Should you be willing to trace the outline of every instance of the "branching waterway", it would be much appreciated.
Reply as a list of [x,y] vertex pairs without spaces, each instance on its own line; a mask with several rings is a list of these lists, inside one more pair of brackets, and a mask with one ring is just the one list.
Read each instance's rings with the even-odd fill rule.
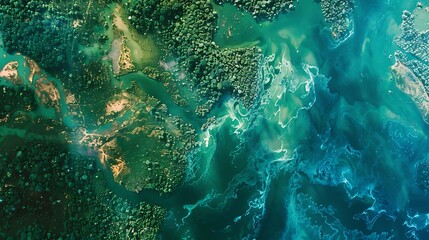
[[[109,186],[114,193],[135,203],[145,202],[166,208],[168,212],[160,234],[162,239],[402,239],[426,239],[429,219],[428,196],[419,183],[421,177],[419,168],[429,157],[429,128],[414,100],[397,87],[391,68],[395,63],[394,54],[398,49],[393,40],[400,34],[402,10],[415,10],[416,1],[356,1],[352,27],[346,38],[339,42],[333,40],[318,3],[310,0],[301,0],[292,13],[282,14],[272,22],[257,23],[249,14],[240,11],[232,5],[214,6],[219,15],[216,43],[222,47],[256,46],[262,49],[263,57],[260,64],[261,91],[254,106],[248,110],[232,96],[223,97],[214,110],[218,118],[205,130],[197,130],[198,144],[187,157],[186,176],[183,184],[170,193],[145,189],[138,193],[129,191],[114,180],[111,170],[100,158],[99,167],[103,169]],[[70,149],[82,155],[100,157],[87,140],[94,136],[108,136],[123,123],[132,120],[132,110],[119,116],[110,122],[96,126],[86,126],[84,121],[75,116],[59,80],[49,76],[46,78],[55,85],[59,92],[58,112],[41,109],[36,113],[45,118],[60,118],[67,128],[72,129],[69,144]],[[139,72],[124,75],[112,81],[112,85],[125,91],[134,83],[147,94],[154,97],[167,106],[169,114],[177,116],[197,129],[201,129],[206,119],[196,116],[194,112],[174,102],[163,84]],[[18,72],[24,85],[36,86],[36,81],[27,81],[30,71],[23,56],[7,54],[1,49],[0,66],[18,60]],[[12,129],[0,127],[2,134],[44,139],[31,129],[22,128]],[[10,85],[10,81],[1,80],[1,86]]]

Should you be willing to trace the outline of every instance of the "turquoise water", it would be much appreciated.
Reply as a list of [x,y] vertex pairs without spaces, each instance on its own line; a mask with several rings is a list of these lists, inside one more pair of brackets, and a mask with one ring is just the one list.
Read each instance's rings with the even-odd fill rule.
[[[423,177],[416,167],[429,157],[429,129],[412,99],[397,88],[390,71],[395,60],[392,56],[397,49],[392,40],[401,33],[399,27],[403,10],[414,10],[417,1],[356,1],[356,8],[353,16],[354,24],[350,37],[340,44],[331,41],[319,5],[311,0],[301,0],[293,12],[280,16],[273,22],[256,23],[248,14],[244,14],[230,5],[214,6],[219,15],[219,30],[214,40],[222,47],[236,47],[256,45],[262,49],[261,77],[263,89],[254,107],[246,110],[236,99],[227,96],[216,111],[217,121],[205,131],[199,131],[199,146],[189,155],[185,183],[174,192],[163,195],[155,191],[144,191],[138,194],[129,192],[114,182],[112,176],[107,174],[110,188],[117,194],[134,202],[144,201],[167,208],[168,212],[160,235],[162,239],[404,239],[428,239],[429,210],[427,193],[417,186]],[[134,80],[147,93],[155,97],[168,106],[170,113],[180,117],[198,129],[203,122],[188,110],[175,105],[162,84],[151,79],[139,72],[120,77],[125,89]],[[78,126],[75,118],[64,119],[66,126],[73,129]],[[106,124],[92,131],[101,132],[109,130],[113,124]],[[61,112],[66,115],[70,109],[61,101]],[[20,56],[8,56],[7,61],[16,60],[23,62]],[[62,97],[61,84],[57,83]],[[1,58],[0,65],[7,63]],[[126,121],[127,116],[117,121]]]
[[[427,239],[428,196],[417,187],[416,164],[428,158],[428,129],[412,99],[398,90],[389,70],[394,63],[393,53],[397,49],[392,40],[399,34],[402,9],[414,10],[416,2],[384,1],[356,1],[353,34],[343,43],[336,45],[329,39],[319,6],[311,0],[299,2],[296,11],[279,17],[275,22],[251,25],[256,31],[243,34],[239,29],[237,35],[245,35],[241,43],[233,36],[226,40],[218,35],[217,43],[224,47],[255,45],[261,47],[266,57],[263,78],[267,83],[256,108],[243,112],[232,99],[223,104],[225,116],[200,138],[209,139],[190,159],[187,185],[195,192],[177,190],[176,195],[185,194],[170,211],[162,233],[166,240],[181,235],[188,239],[376,239]],[[231,6],[227,6],[231,16],[238,13]],[[227,14],[219,10],[221,18]],[[245,27],[241,31],[250,31]]]

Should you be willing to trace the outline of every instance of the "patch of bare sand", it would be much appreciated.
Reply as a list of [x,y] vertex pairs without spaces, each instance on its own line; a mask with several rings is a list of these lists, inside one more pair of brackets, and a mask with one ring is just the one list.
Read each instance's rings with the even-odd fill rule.
[[122,39],[120,38],[118,39],[114,39],[112,42],[111,50],[108,55],[108,56],[112,61],[112,65],[114,74],[117,75],[119,74],[120,68],[119,62],[120,58],[120,47],[122,43]]
[[20,78],[18,74],[18,67],[19,63],[16,61],[11,61],[4,66],[0,73],[0,77],[2,77],[16,85],[22,84],[22,80]]
[[410,96],[417,106],[421,113],[425,122],[429,124],[429,97],[421,80],[406,66],[401,62],[398,59],[395,64],[391,68],[393,74],[395,78],[397,87],[406,94]]
[[159,50],[151,36],[147,35],[144,36],[138,33],[131,25],[127,17],[126,13],[121,6],[122,5],[117,4],[113,12],[113,21],[114,29],[117,29],[116,33],[125,38],[125,43],[126,47],[130,50],[130,61],[135,67],[142,68],[149,65],[155,65],[158,63],[160,54]]
[[40,75],[42,74],[42,70],[41,69],[35,61],[25,56],[25,58],[24,56],[25,62],[28,66],[30,70],[30,75],[29,73],[28,79],[30,82],[31,83],[33,82],[35,74],[36,75]]
[[45,77],[41,77],[43,78],[38,79],[36,83],[36,94],[40,100],[42,104],[48,107],[55,107],[55,109],[59,112],[60,112],[59,103],[60,99],[60,95],[58,90],[57,88],[52,81],[49,80]]
[[113,40],[111,50],[108,56],[112,61],[112,65],[114,74],[117,75],[123,75],[128,73],[134,71],[135,67],[132,60],[131,54],[131,50],[126,46],[124,36]]
[[113,115],[111,114],[117,113],[122,111],[130,105],[128,100],[126,99],[121,99],[113,101],[112,101],[107,104],[106,109],[106,116]]

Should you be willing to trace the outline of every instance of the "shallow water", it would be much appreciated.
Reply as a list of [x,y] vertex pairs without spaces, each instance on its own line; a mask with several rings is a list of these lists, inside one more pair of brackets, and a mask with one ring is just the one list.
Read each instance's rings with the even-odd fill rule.
[[[413,10],[417,1],[356,1],[353,32],[350,37],[338,45],[331,41],[319,5],[311,0],[301,0],[293,13],[281,15],[273,22],[256,23],[248,14],[243,14],[231,5],[214,6],[219,15],[219,30],[214,40],[222,47],[259,46],[263,51],[264,59],[261,66],[261,78],[266,84],[254,108],[247,110],[233,98],[226,98],[216,111],[218,117],[215,124],[199,134],[200,145],[189,155],[185,183],[170,194],[161,194],[155,191],[144,191],[138,194],[128,192],[108,177],[109,184],[115,193],[134,202],[145,201],[167,208],[169,212],[160,235],[162,239],[402,239],[428,239],[429,206],[427,194],[418,188],[416,180],[416,165],[429,156],[429,129],[412,99],[397,88],[389,69],[394,63],[393,52],[398,49],[392,40],[400,33],[399,26],[403,9]],[[203,121],[175,104],[162,85],[140,73],[131,73],[120,78],[124,90],[134,80],[147,93],[155,97],[168,106],[170,113],[180,117],[198,129]],[[0,65],[13,60],[24,61],[19,55],[0,59]],[[77,123],[71,116],[65,122],[68,127],[75,128]],[[112,124],[107,124],[93,131],[108,131]],[[68,108],[61,102],[62,115],[68,115]],[[61,84],[57,84],[64,100]],[[25,69],[18,68],[25,77]],[[238,24],[246,25],[242,29]]]
[[[278,71],[265,71],[264,78],[268,82],[259,107],[241,116],[238,110],[230,107],[234,100],[224,103],[225,115],[216,126],[207,132],[205,137],[210,136],[210,141],[190,158],[190,166],[200,165],[200,169],[191,172],[188,184],[196,189],[205,189],[192,194],[186,193],[187,199],[199,198],[195,202],[173,207],[163,229],[163,236],[167,239],[180,235],[190,239],[218,239],[222,238],[265,239],[336,239],[364,237],[372,239],[403,238],[407,237],[425,239],[427,226],[421,221],[425,221],[428,210],[423,203],[428,200],[427,195],[416,187],[415,164],[428,157],[428,127],[411,98],[398,90],[391,77],[390,68],[394,63],[393,53],[397,48],[392,41],[399,33],[402,10],[413,10],[415,3],[394,1],[386,2],[358,1],[355,13],[353,34],[337,47],[329,40],[319,6],[311,1],[300,1],[296,11],[279,17],[275,22],[253,25],[257,30],[243,38],[242,44],[254,43],[263,49],[265,56],[274,55],[274,60],[267,62],[267,70],[271,67],[278,67]],[[218,43],[224,46],[240,46],[239,40],[234,35],[226,40],[218,36]],[[233,7],[227,6],[223,12],[219,10],[221,18],[226,15],[225,11],[232,11],[231,15],[237,14]]]

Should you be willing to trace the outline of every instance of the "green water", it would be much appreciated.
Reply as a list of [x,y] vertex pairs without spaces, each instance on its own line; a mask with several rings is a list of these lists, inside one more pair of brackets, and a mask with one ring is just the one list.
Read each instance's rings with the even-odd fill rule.
[[[229,47],[256,44],[262,48],[265,56],[274,54],[274,60],[269,62],[267,69],[278,66],[276,71],[265,71],[264,77],[269,83],[261,99],[261,106],[244,117],[234,108],[204,136],[211,136],[207,146],[191,158],[192,162],[200,165],[199,171],[191,171],[189,184],[197,189],[204,187],[203,193],[195,193],[199,200],[172,210],[172,215],[167,219],[163,233],[166,239],[177,236],[177,230],[189,239],[217,239],[230,237],[252,239],[284,239],[355,238],[366,236],[372,239],[393,236],[401,239],[406,236],[425,239],[425,225],[415,225],[417,230],[413,230],[414,222],[426,219],[429,209],[419,204],[427,195],[416,190],[414,163],[426,158],[428,151],[428,128],[412,99],[397,88],[389,70],[395,61],[391,56],[397,48],[392,41],[399,33],[402,10],[414,8],[415,3],[358,1],[354,16],[355,28],[350,38],[338,46],[332,44],[327,34],[319,5],[311,1],[301,1],[295,11],[286,15],[282,15],[274,22],[257,25],[228,4],[218,12],[221,19],[226,19],[225,27],[236,19],[251,22],[227,39],[223,37],[227,29],[220,27],[216,40],[223,47]],[[231,99],[224,107],[235,105]]]
[[[218,120],[205,131],[198,133],[199,146],[188,156],[186,179],[183,185],[171,193],[163,195],[155,191],[144,191],[138,194],[132,193],[115,183],[107,170],[109,185],[115,193],[134,202],[145,201],[165,207],[169,211],[160,234],[162,239],[403,239],[428,239],[427,228],[429,218],[428,195],[416,186],[416,164],[429,156],[429,129],[412,99],[397,88],[390,71],[395,60],[392,56],[398,49],[392,40],[399,35],[402,10],[414,10],[417,1],[356,1],[353,34],[339,45],[331,41],[319,4],[311,0],[300,0],[294,12],[281,15],[273,22],[256,23],[249,14],[241,12],[231,5],[213,6],[218,14],[218,30],[214,40],[221,47],[240,47],[256,45],[262,49],[264,59],[261,64],[261,76],[265,83],[255,108],[247,110],[236,100],[227,96],[215,111]],[[122,76],[115,84],[125,90],[135,81],[147,94],[155,97],[167,106],[170,114],[178,116],[198,129],[204,121],[188,109],[177,106],[162,84],[138,72]],[[64,123],[71,128],[81,127],[71,116]],[[92,130],[96,132],[105,132],[112,128],[113,122]],[[0,64],[14,60],[23,61],[21,56],[7,56]],[[69,110],[62,101],[60,111],[68,116]],[[54,79],[64,100],[62,85]],[[118,122],[126,122],[130,116],[125,114]],[[25,132],[19,131],[9,135],[25,136]],[[25,76],[25,68],[19,68],[20,73]],[[13,130],[0,128],[6,134]],[[83,151],[77,143],[75,151]]]
[[169,111],[172,115],[177,116],[181,118],[187,122],[192,124],[196,129],[199,129],[203,123],[203,119],[198,119],[194,112],[189,109],[185,109],[180,107],[175,104],[171,97],[167,92],[163,84],[159,82],[148,77],[140,72],[135,73],[131,73],[121,77],[120,80],[123,84],[121,88],[126,89],[131,86],[131,82],[135,81],[142,90],[148,94],[158,99],[163,103],[166,104]]

